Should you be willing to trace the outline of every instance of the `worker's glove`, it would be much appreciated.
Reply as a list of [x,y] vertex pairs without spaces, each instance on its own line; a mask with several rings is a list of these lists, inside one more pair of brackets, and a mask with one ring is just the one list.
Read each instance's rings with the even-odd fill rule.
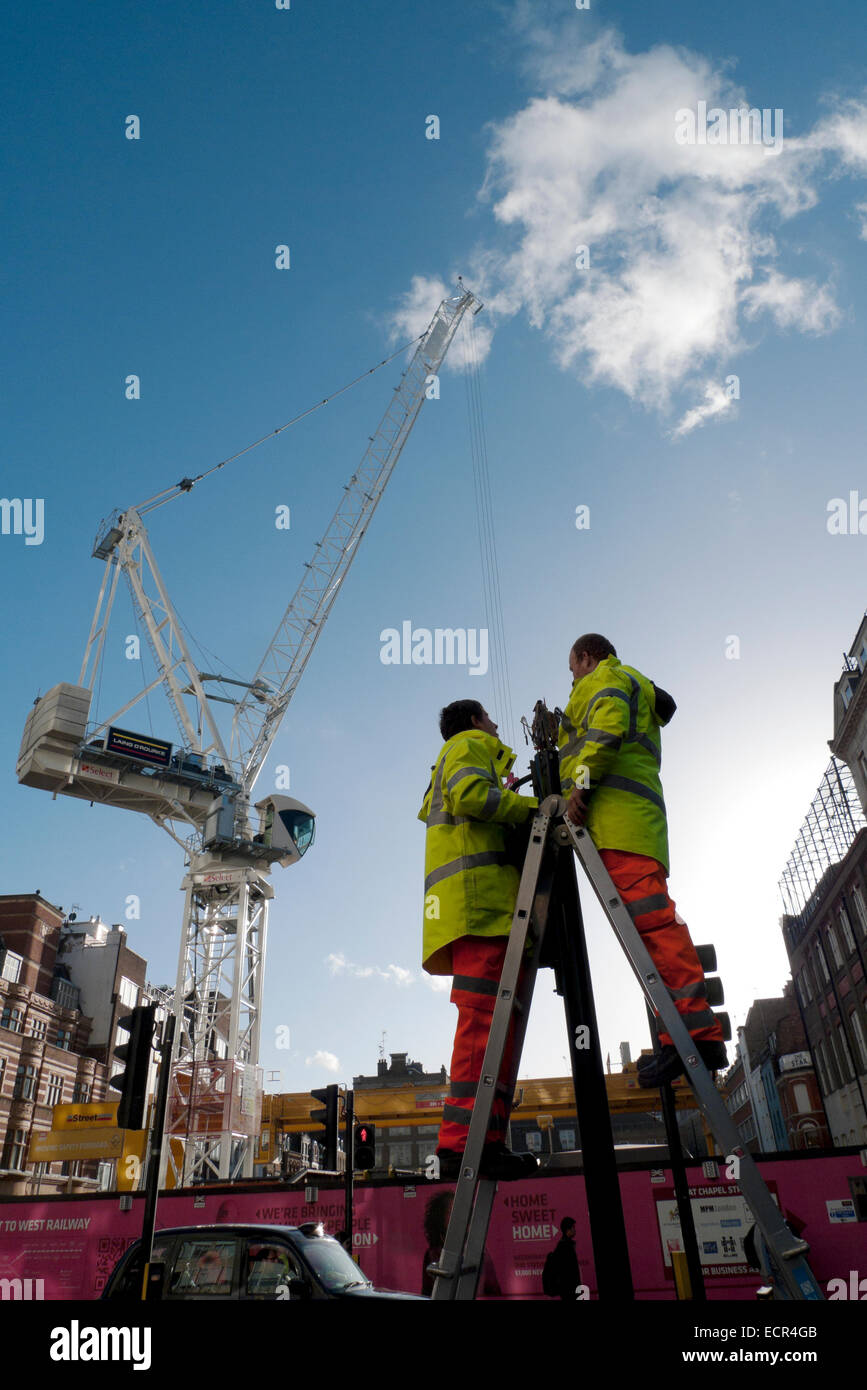
[[576,788],[572,790],[565,812],[566,818],[576,825],[581,826],[585,825],[588,805],[588,792],[584,789]]

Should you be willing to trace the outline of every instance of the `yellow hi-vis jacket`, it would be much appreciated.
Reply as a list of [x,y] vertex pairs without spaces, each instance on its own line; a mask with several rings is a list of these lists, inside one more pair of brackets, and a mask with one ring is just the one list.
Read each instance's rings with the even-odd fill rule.
[[451,943],[463,935],[498,936],[509,935],[519,883],[519,872],[507,859],[504,826],[521,824],[537,806],[536,798],[522,796],[503,787],[502,780],[512,766],[515,755],[498,738],[481,730],[474,729],[456,734],[441,748],[418,818],[426,823],[423,967],[430,974],[452,974]]
[[672,698],[636,670],[622,664],[616,657],[608,657],[586,676],[575,683],[560,724],[559,745],[561,788],[567,798],[575,786],[587,788],[589,800],[586,827],[596,849],[615,849],[650,856],[670,868],[666,813],[659,773],[661,761],[660,726],[668,723],[675,708]]

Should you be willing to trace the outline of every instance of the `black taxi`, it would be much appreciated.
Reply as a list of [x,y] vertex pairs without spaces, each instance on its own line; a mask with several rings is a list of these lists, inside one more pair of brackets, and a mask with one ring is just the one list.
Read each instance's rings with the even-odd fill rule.
[[[430,1301],[421,1296],[375,1288],[337,1239],[326,1234],[321,1224],[309,1222],[297,1227],[265,1224],[228,1224],[171,1228],[155,1232],[149,1275],[148,1300],[226,1302],[251,1300],[298,1301],[326,1299]],[[137,1241],[119,1260],[102,1291],[102,1299],[140,1300],[143,1271],[141,1241]]]

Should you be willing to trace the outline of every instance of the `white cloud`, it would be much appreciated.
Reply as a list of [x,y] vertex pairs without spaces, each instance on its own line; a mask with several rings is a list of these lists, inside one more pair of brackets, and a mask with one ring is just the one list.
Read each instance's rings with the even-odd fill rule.
[[733,403],[732,397],[717,382],[706,382],[704,394],[705,398],[703,403],[688,410],[672,432],[672,437],[676,438],[684,436],[695,428],[704,424],[707,420],[731,410]]
[[764,281],[746,289],[742,297],[746,317],[753,318],[763,310],[769,311],[782,328],[798,327],[804,332],[825,333],[836,327],[841,317],[840,311],[827,288],[818,286],[812,281],[787,279],[771,269]]
[[370,965],[364,966],[349,962],[342,953],[330,953],[324,960],[332,975],[346,974],[359,978],[367,978],[378,977],[403,988],[415,983],[415,976],[409,969],[391,963],[385,968]]
[[[519,0],[513,12],[524,65],[537,90],[522,108],[489,126],[488,166],[479,200],[488,206],[502,234],[477,248],[464,271],[467,282],[486,303],[487,331],[521,310],[549,340],[556,363],[585,382],[615,387],[632,399],[665,413],[679,392],[688,407],[673,432],[677,436],[730,411],[731,402],[708,384],[709,375],[722,380],[746,347],[740,324],[766,311],[777,326],[812,333],[829,332],[841,319],[832,288],[780,270],[778,236],[788,220],[817,204],[821,179],[867,172],[867,103],[840,103],[804,137],[786,133],[776,151],[757,143],[681,144],[675,137],[678,111],[750,106],[746,92],[732,82],[728,70],[693,52],[661,45],[642,53],[628,53],[616,32],[582,30],[582,16]],[[435,278],[415,277],[393,321],[404,331],[421,331],[447,287]],[[589,266],[577,268],[577,247],[589,247]]]
[[452,984],[452,977],[440,976],[433,976],[424,972],[423,977],[424,981],[433,992],[450,992]]
[[333,1073],[339,1072],[340,1067],[339,1060],[334,1054],[323,1050],[317,1050],[312,1057],[305,1058],[305,1065],[313,1065]]

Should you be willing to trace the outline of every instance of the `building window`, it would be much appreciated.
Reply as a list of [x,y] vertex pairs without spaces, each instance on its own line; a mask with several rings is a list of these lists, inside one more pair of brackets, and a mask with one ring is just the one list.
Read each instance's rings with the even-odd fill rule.
[[849,916],[845,905],[841,904],[838,910],[838,916],[843,940],[847,950],[847,954],[856,951],[856,946],[855,939],[852,930]]
[[2,1093],[3,1082],[4,1078],[6,1063],[6,1059],[0,1055],[0,1093]]
[[823,1095],[829,1095],[834,1088],[831,1084],[827,1058],[823,1041],[819,1041],[816,1046],[815,1051],[815,1058],[821,1091]]
[[64,1161],[61,1165],[61,1176],[67,1178],[71,1177],[75,1178],[80,1176],[81,1160],[74,1161]]
[[406,1168],[410,1167],[412,1160],[412,1145],[408,1143],[398,1143],[389,1145],[389,1160],[392,1166]]
[[33,1100],[35,1093],[37,1070],[35,1065],[20,1063],[17,1069],[16,1077],[13,1088],[13,1099]]
[[23,1171],[24,1159],[26,1148],[26,1131],[22,1129],[15,1129],[8,1132],[2,1155],[0,1159],[0,1168],[16,1171]]
[[56,1046],[61,1049],[69,1050],[72,1042],[72,1029],[60,1026],[57,1031]]
[[832,1028],[828,1036],[828,1040],[829,1052],[833,1057],[836,1074],[839,1079],[839,1084],[843,1085],[843,1071],[839,1056],[837,1042]]
[[23,958],[15,953],[8,950],[2,953],[2,964],[0,964],[0,978],[4,979],[12,983],[17,983],[20,978],[21,968],[23,964]]
[[815,954],[819,967],[816,977],[820,982],[823,977],[826,983],[830,982],[830,975],[825,958],[825,954],[820,941],[817,939],[815,950]]
[[62,1075],[49,1073],[47,1081],[45,1104],[52,1107],[62,1103],[63,1079]]
[[47,1030],[47,1020],[43,1018],[31,1017],[29,1020],[29,1026],[30,1036],[37,1039],[45,1039]]
[[836,1028],[839,1044],[839,1049],[841,1061],[841,1074],[845,1080],[851,1080],[853,1075],[850,1060],[849,1050],[842,1025],[838,1024]]
[[844,709],[847,709],[853,697],[853,693],[850,684],[847,680],[842,687],[841,693]]
[[813,995],[809,974],[809,968],[806,962],[801,972],[799,979],[801,986],[802,1003],[808,1003],[812,1001]]
[[855,1041],[856,1050],[858,1057],[858,1065],[859,1071],[867,1071],[867,1044],[859,1015],[857,1010],[853,1010],[849,1015],[852,1035]]
[[832,926],[828,924],[826,932],[827,939],[830,946],[832,957],[836,968],[841,968],[843,964],[843,959],[840,952],[836,934]]
[[809,1094],[807,1084],[800,1082],[793,1085],[793,1096],[795,1109],[796,1113],[802,1113],[810,1111]]
[[0,1015],[0,1026],[16,1033],[22,1032],[22,1009],[5,1004]]
[[125,977],[121,977],[118,995],[120,1004],[124,1007],[132,1009],[136,1007],[138,1003],[139,986]]
[[860,886],[853,886],[851,890],[851,894],[861,926],[862,934],[867,935],[867,909]]
[[62,1009],[73,1010],[79,1010],[80,1004],[79,989],[66,980],[55,976],[52,983],[51,996]]
[[78,1103],[85,1104],[89,1102],[90,1096],[90,1084],[83,1082],[76,1082],[74,1086],[73,1095],[73,1103]]

